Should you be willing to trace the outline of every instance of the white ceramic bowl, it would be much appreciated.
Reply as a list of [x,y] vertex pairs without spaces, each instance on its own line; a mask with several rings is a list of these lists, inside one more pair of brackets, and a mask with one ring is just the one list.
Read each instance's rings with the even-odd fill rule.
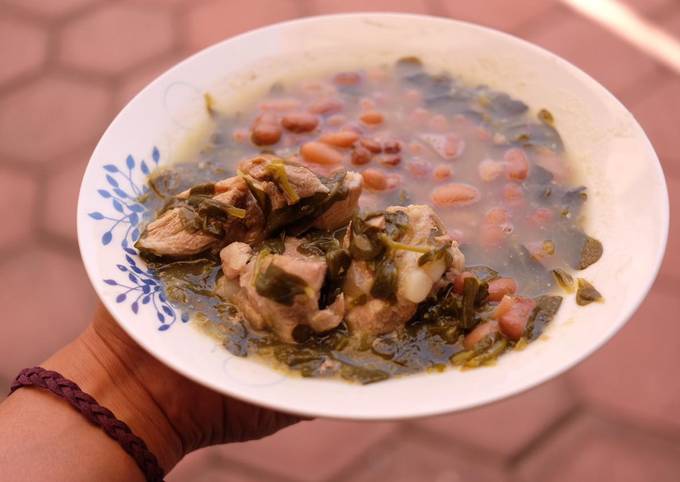
[[[267,27],[224,41],[191,57],[157,78],[126,106],[110,125],[93,153],[82,183],[78,207],[78,237],[83,260],[92,284],[110,312],[138,343],[176,371],[212,389],[250,402],[298,414],[349,419],[398,419],[457,411],[507,397],[553,378],[594,352],[625,324],[648,292],[662,261],[668,230],[668,199],[663,174],[652,146],[633,116],[604,88],[580,70],[551,53],[506,34],[465,23],[431,17],[394,14],[357,14],[308,18]],[[468,82],[482,82],[511,94],[535,108],[546,107],[554,114],[567,148],[582,170],[590,194],[587,230],[606,246],[602,259],[583,273],[603,294],[607,302],[578,308],[569,296],[543,339],[529,345],[528,349],[503,356],[495,367],[409,376],[362,387],[340,381],[288,377],[252,360],[234,357],[166,303],[158,284],[131,246],[144,210],[133,199],[143,188],[146,172],[181,155],[186,138],[205,120],[202,93],[209,89],[222,105],[232,105],[280,77],[388,62],[404,55],[419,55],[429,66],[446,68]]]

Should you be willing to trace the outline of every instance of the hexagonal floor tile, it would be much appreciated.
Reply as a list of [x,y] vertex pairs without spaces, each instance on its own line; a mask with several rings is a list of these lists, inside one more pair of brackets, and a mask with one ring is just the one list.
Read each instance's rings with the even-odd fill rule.
[[273,2],[266,0],[250,0],[238,4],[238,14],[236,14],[233,2],[226,0],[212,0],[193,7],[183,20],[186,26],[188,47],[192,50],[201,49],[221,40],[258,27],[273,23],[298,17],[303,13],[300,2],[293,0],[277,0]]
[[0,17],[0,63],[3,67],[0,71],[0,84],[6,83],[20,76],[36,71],[45,61],[47,52],[47,32],[39,27],[10,16]]
[[560,416],[568,411],[572,406],[572,401],[561,378],[515,397],[487,406],[457,414],[431,418],[416,422],[418,426],[464,444],[488,451],[502,457],[508,458],[518,453]]
[[76,242],[76,210],[80,184],[92,150],[88,149],[73,155],[68,155],[60,161],[61,167],[48,177],[46,186],[45,205],[43,210],[42,221],[47,232],[54,234],[74,243]]
[[220,452],[225,458],[239,462],[268,473],[275,474],[300,482],[325,480],[335,475],[347,467],[370,448],[388,437],[395,429],[395,423],[359,423],[316,420],[301,423],[262,440],[238,444],[230,444],[220,448]]
[[5,0],[5,3],[11,4],[32,13],[35,13],[42,16],[57,17],[70,14],[88,5],[96,2],[99,0],[51,0],[47,1],[43,0]]
[[0,101],[0,152],[10,157],[37,163],[50,163],[56,158],[81,146],[99,136],[110,118],[110,94],[107,89],[101,86],[68,77],[52,74],[23,86],[19,89],[6,94]]
[[34,232],[35,222],[34,218],[38,192],[36,182],[33,178],[13,169],[0,168],[0,217],[3,221],[4,228],[0,230],[0,249],[4,249],[29,240]]
[[[669,12],[669,15],[661,21],[661,27],[666,29],[676,36],[680,35],[680,9],[677,4],[672,12]],[[665,0],[667,5],[673,0]],[[664,1],[662,0],[656,0],[659,1]]]
[[59,44],[59,58],[64,64],[85,70],[105,74],[119,74],[171,49],[174,36],[170,13],[160,9],[124,4],[106,4],[73,20],[61,32]]
[[663,439],[625,428],[614,422],[606,422],[593,416],[585,415],[560,432],[548,442],[542,445],[520,467],[518,480],[524,482],[544,481],[549,482],[600,482],[605,479],[617,482],[639,482],[643,481],[670,482],[677,481],[680,473],[680,446]]
[[678,383],[677,368],[680,364],[680,353],[675,342],[680,336],[680,325],[677,318],[680,311],[680,299],[676,288],[673,293],[653,290],[638,312],[625,328],[607,345],[595,355],[570,372],[569,376],[584,398],[605,410],[635,417],[643,421],[680,429],[680,387]]
[[389,448],[379,447],[365,459],[358,470],[354,470],[342,480],[348,482],[368,482],[379,481],[402,482],[424,481],[451,482],[473,481],[478,482],[499,482],[509,480],[500,466],[494,464],[482,455],[460,450],[450,445],[433,443],[410,436],[404,436],[394,440]]
[[45,248],[32,248],[3,261],[0,267],[4,279],[9,280],[0,291],[0,305],[4,307],[4,321],[0,326],[0,353],[2,357],[0,375],[11,380],[21,368],[38,364],[81,332],[90,320],[94,307],[95,296],[79,260]]

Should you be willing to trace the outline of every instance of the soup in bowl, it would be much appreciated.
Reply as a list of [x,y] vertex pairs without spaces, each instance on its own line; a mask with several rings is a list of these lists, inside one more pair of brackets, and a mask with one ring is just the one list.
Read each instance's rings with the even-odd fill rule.
[[[663,251],[667,226],[667,197],[657,159],[639,127],[625,109],[592,79],[555,56],[504,34],[466,24],[425,17],[381,14],[321,17],[273,26],[224,42],[185,61],[155,81],[127,106],[105,134],[88,167],[79,202],[79,238],[88,272],[109,310],[136,340],[170,366],[206,385],[249,401],[292,412],[348,418],[392,418],[432,414],[464,408],[512,394],[556,375],[596,349],[626,321],[653,281]],[[624,240],[632,228],[641,234],[634,252]],[[351,40],[342,35],[347,28],[357,33]]]

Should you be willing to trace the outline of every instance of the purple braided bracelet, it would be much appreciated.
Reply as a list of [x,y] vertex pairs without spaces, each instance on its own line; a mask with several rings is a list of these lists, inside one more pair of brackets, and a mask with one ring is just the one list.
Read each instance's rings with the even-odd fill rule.
[[147,481],[162,482],[164,473],[155,456],[148,448],[144,441],[133,433],[127,424],[117,419],[111,411],[99,405],[93,397],[83,392],[77,384],[65,378],[57,372],[47,370],[41,367],[35,367],[22,370],[13,383],[10,390],[10,395],[23,386],[33,386],[47,389],[61,398],[67,400],[73,407],[84,415],[90,422],[104,430],[108,436],[119,443],[123,448],[135,461],[146,477]]

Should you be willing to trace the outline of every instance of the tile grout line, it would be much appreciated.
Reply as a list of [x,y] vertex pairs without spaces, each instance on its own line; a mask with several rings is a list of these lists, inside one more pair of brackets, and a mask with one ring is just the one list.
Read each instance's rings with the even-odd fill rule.
[[670,429],[666,428],[666,424],[638,418],[634,416],[629,416],[623,413],[610,410],[608,411],[598,404],[594,404],[587,409],[589,414],[599,419],[605,424],[620,428],[628,435],[637,434],[641,434],[658,440],[673,446],[679,446],[680,440],[680,429]]
[[541,447],[549,443],[560,435],[568,426],[573,424],[580,417],[586,412],[584,406],[579,403],[575,404],[554,420],[523,447],[510,457],[506,465],[509,471],[515,472],[522,463],[527,460]]
[[471,444],[466,441],[454,436],[445,435],[441,434],[419,425],[413,421],[404,422],[409,429],[409,435],[415,435],[431,444],[438,445],[444,443],[455,446],[459,450],[469,455],[473,455],[475,458],[486,459],[491,459],[499,466],[504,467],[504,456],[492,450],[486,449],[475,444]]
[[398,445],[398,441],[407,433],[407,425],[401,423],[393,433],[387,434],[370,446],[365,452],[354,458],[346,467],[342,468],[335,474],[328,479],[327,482],[349,482],[367,466],[369,461],[381,453],[393,451]]

